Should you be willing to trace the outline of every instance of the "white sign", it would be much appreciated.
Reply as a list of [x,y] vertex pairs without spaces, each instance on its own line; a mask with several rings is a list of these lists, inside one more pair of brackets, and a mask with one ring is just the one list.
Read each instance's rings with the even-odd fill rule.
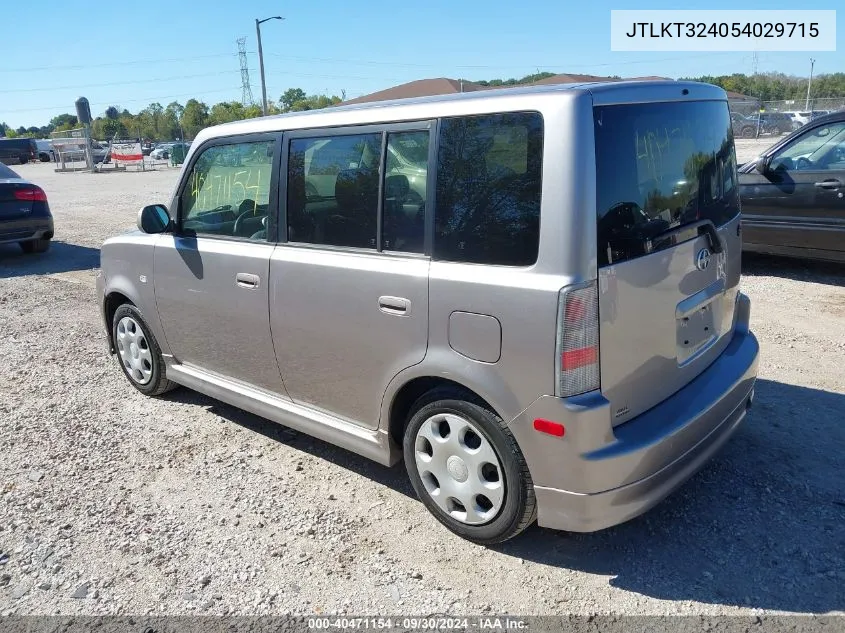
[[836,51],[836,10],[771,10],[611,10],[611,51]]
[[115,164],[124,163],[136,164],[143,162],[143,156],[140,141],[131,141],[127,142],[116,142],[111,144],[111,159]]

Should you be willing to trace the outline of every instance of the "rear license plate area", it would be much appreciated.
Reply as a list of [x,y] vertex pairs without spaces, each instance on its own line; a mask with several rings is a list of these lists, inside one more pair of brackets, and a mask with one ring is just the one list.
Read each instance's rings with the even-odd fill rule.
[[687,363],[714,343],[718,337],[718,309],[720,302],[718,298],[705,304],[701,305],[686,315],[676,319],[677,339],[677,358],[679,366]]

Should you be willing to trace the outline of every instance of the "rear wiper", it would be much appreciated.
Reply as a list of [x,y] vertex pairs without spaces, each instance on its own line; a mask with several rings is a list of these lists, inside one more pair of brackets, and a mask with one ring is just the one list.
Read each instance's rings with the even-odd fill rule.
[[698,237],[699,235],[706,234],[710,243],[712,253],[721,253],[723,249],[721,241],[719,238],[716,228],[712,221],[708,219],[704,219],[669,229],[651,237],[652,241],[660,240],[673,237],[679,233],[695,230]]

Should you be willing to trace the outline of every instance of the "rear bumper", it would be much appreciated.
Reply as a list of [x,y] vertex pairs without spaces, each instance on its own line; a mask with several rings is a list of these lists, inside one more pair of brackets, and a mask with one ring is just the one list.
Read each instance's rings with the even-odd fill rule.
[[40,239],[45,238],[52,239],[54,232],[54,226],[52,218],[37,218],[29,217],[24,219],[12,221],[0,221],[0,243],[10,243]]
[[[608,402],[597,392],[574,398],[541,397],[511,423],[510,427],[522,449],[533,477],[538,507],[538,523],[544,527],[579,532],[592,532],[624,522],[646,511],[666,497],[705,464],[730,437],[742,421],[751,402],[757,371],[759,344],[747,326],[748,299],[742,296],[744,319],[739,320],[733,339],[718,359],[706,370],[674,395],[641,415],[617,427],[612,427]],[[537,418],[559,421],[567,428],[564,437],[558,438],[533,431],[533,421]]]

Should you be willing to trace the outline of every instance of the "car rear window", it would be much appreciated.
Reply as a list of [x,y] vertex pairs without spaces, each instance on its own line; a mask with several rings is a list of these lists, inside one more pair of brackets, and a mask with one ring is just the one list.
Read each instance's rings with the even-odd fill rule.
[[0,178],[19,178],[18,174],[0,162]]
[[[601,106],[594,108],[597,182],[598,265],[614,264],[666,248],[697,235],[697,229],[686,234],[672,230],[702,220],[710,220],[718,228],[739,214],[739,204],[734,146],[730,116],[726,102],[707,102],[656,103]],[[671,241],[660,237],[671,231]]]

